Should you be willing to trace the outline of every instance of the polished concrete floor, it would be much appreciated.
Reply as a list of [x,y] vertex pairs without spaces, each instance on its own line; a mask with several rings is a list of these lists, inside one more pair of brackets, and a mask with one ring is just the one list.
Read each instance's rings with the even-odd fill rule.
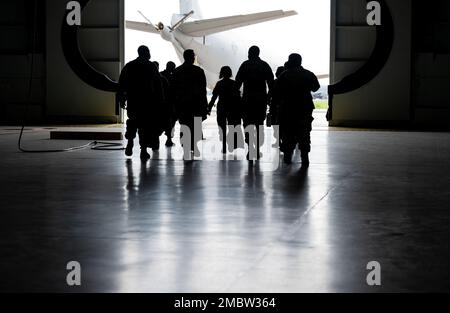
[[[317,126],[313,132],[313,147],[310,170],[301,172],[298,161],[291,166],[279,164],[274,150],[267,143],[264,160],[251,165],[236,155],[227,155],[227,161],[212,157],[187,163],[182,161],[179,148],[163,149],[148,162],[142,164],[138,155],[128,160],[122,153],[85,150],[62,154],[23,154],[16,150],[17,131],[13,128],[0,128],[0,291],[125,292],[354,292],[450,291],[450,134],[441,133],[356,131],[340,131]],[[64,147],[85,142],[48,141],[49,129],[31,128],[24,134],[27,148]],[[66,283],[66,263],[77,260],[82,266],[82,287],[68,287]],[[367,263],[374,260],[381,264],[382,287],[369,287],[366,282]],[[216,140],[216,133],[212,126],[205,131],[207,143]]]

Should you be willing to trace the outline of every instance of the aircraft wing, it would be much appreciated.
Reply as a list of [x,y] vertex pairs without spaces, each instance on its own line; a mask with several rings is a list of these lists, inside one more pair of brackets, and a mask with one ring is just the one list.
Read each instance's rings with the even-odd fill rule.
[[219,18],[202,20],[190,22],[186,22],[179,27],[179,30],[186,35],[194,37],[202,37],[213,34],[237,28],[243,27],[268,21],[292,16],[298,13],[295,11],[288,11],[278,10],[276,11],[271,11],[245,15],[241,15]]
[[152,24],[142,22],[130,21],[126,21],[126,28],[129,29],[146,32],[158,34],[158,32]]

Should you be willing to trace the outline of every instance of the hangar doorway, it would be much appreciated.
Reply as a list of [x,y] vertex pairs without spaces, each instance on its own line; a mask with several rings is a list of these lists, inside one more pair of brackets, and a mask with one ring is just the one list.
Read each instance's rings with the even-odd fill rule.
[[[168,59],[180,64],[179,54],[183,47],[192,48],[190,44],[194,45],[197,53],[215,61],[212,67],[201,64],[203,68],[208,70],[210,87],[218,80],[218,67],[235,62],[239,64],[246,60],[248,47],[255,44],[261,46],[261,57],[269,62],[274,70],[285,62],[290,53],[297,52],[303,55],[305,67],[322,76],[329,77],[322,80],[322,89],[315,95],[317,108],[325,111],[328,104],[327,85],[339,83],[345,77],[364,67],[370,59],[376,43],[377,31],[375,27],[368,26],[366,21],[367,15],[366,1],[358,0],[320,0],[312,2],[307,0],[286,0],[280,8],[280,3],[272,1],[248,0],[243,5],[241,0],[235,6],[219,1],[191,0],[172,1],[163,5],[157,1],[117,0],[120,9],[100,17],[101,12],[110,12],[102,7],[111,3],[104,0],[90,1],[90,9],[85,12],[84,23],[80,33],[80,45],[90,64],[113,79],[117,77],[124,63],[136,57],[137,46],[145,44],[151,48],[153,59],[159,61],[163,68]],[[168,43],[166,35],[185,21],[196,19],[207,19],[271,11],[280,9],[284,11],[295,10],[297,15],[235,29],[229,29],[225,32],[208,34],[202,37],[194,35],[185,37],[179,50],[172,41]],[[366,103],[367,97],[358,96],[365,93],[360,89],[356,92],[343,94],[336,97],[333,108],[333,125],[338,126],[337,121],[358,120],[367,120],[373,112],[365,108],[376,105]],[[111,95],[101,95],[104,99],[101,104],[93,105],[87,102],[77,104],[77,111],[82,111],[84,115],[111,115],[101,107],[110,103]],[[129,19],[148,24],[151,33],[125,30],[125,21]],[[54,98],[55,110],[63,95],[57,93],[55,98],[51,91],[59,89],[48,86],[48,98]],[[194,15],[185,20],[180,12],[192,9]],[[78,98],[86,93],[77,94],[70,98],[75,102],[81,103]],[[54,77],[59,78],[59,65],[55,64]],[[170,29],[166,34],[159,30]],[[93,44],[94,40],[102,44]],[[235,74],[238,66],[234,66]],[[59,84],[59,79],[53,80]]]
[[[133,19],[159,27],[169,26],[175,28],[173,20],[180,21],[181,14],[172,18],[172,14],[182,12],[180,3],[196,3],[195,10],[201,13],[204,19],[275,10],[297,10],[298,15],[231,30],[216,34],[229,39],[218,43],[212,43],[213,36],[206,35],[202,37],[194,36],[188,37],[189,43],[195,43],[198,51],[208,54],[209,48],[214,47],[219,49],[219,53],[211,53],[209,57],[222,62],[213,62],[217,66],[229,65],[228,60],[224,62],[227,48],[232,50],[233,61],[241,62],[245,60],[249,45],[258,44],[262,51],[262,58],[269,62],[274,70],[285,62],[290,53],[297,52],[303,55],[305,67],[320,75],[325,75],[332,78],[323,80],[321,92],[316,95],[318,109],[325,109],[328,102],[326,90],[328,83],[335,84],[364,66],[370,58],[375,46],[377,30],[366,23],[367,12],[365,0],[320,0],[312,2],[307,0],[285,0],[281,9],[279,3],[272,1],[249,0],[245,2],[235,0],[237,5],[225,5],[220,1],[190,0],[172,1],[167,6],[155,1],[119,0],[112,1],[100,0],[91,1],[86,0],[82,3],[88,3],[83,13],[83,23],[78,32],[78,43],[85,60],[73,53],[75,60],[65,59],[61,56],[59,28],[64,10],[57,6],[47,6],[48,22],[47,58],[52,61],[47,66],[47,116],[78,116],[85,121],[87,116],[94,121],[104,121],[116,120],[117,116],[114,112],[114,88],[104,88],[105,82],[113,87],[124,64],[135,57],[137,45],[144,44],[150,46],[154,60],[158,60],[163,68],[167,60],[180,61],[171,44],[160,34],[149,34],[125,29],[125,19]],[[367,106],[358,95],[369,92],[367,87],[362,91],[340,95],[335,100],[333,108],[333,120],[368,120],[375,111],[366,110]],[[86,72],[79,75],[79,67],[75,66],[83,60],[99,71],[94,73],[85,66]],[[61,84],[74,86],[70,94],[59,92]],[[209,76],[210,87],[214,85],[218,75]],[[107,75],[113,82],[106,81],[99,74]],[[77,51],[72,42],[69,51]],[[101,84],[94,83],[97,77],[101,80]],[[66,107],[61,107],[60,103],[67,103]],[[138,9],[146,16],[137,13]],[[71,63],[72,72],[67,63]],[[377,115],[383,115],[380,109]]]
[[[293,16],[236,29],[200,38],[193,38],[209,56],[214,57],[215,50],[209,50],[209,46],[214,45],[223,53],[233,54],[238,65],[246,60],[248,47],[252,45],[258,45],[261,49],[261,57],[269,63],[274,71],[286,61],[289,54],[295,52],[302,54],[305,67],[320,75],[321,89],[314,94],[316,108],[323,118],[328,107],[328,100],[327,87],[329,83],[330,61],[330,26],[331,4],[330,0],[288,0],[281,3],[272,1],[250,0],[245,2],[233,0],[236,5],[221,1],[168,1],[164,3],[154,0],[144,2],[137,0],[126,0],[125,5],[125,20],[150,23],[157,28],[161,25],[172,27],[177,19],[172,15],[188,12],[182,12],[191,10],[195,11],[193,19],[206,19],[278,10],[290,11],[295,10],[298,14]],[[172,43],[164,40],[162,32],[159,33],[153,29],[147,32],[125,29],[125,61],[129,62],[136,57],[136,49],[144,43],[150,47],[153,61],[158,61],[162,71],[168,61],[173,61],[179,66],[181,62],[180,57]],[[208,75],[208,87],[213,88],[218,79],[217,74]],[[236,75],[237,67],[230,64],[220,64],[223,54],[217,53],[217,62],[220,66],[230,65]]]

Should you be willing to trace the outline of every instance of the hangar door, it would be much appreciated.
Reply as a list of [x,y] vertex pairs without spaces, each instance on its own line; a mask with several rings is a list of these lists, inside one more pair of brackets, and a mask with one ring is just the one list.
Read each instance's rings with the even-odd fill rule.
[[450,2],[447,0],[435,0],[432,5],[426,2],[414,1],[413,6],[413,95],[414,112],[415,118],[418,123],[432,123],[437,126],[442,125],[448,125],[448,121],[450,117],[450,95],[447,91],[450,81],[449,68],[450,70]]
[[66,16],[69,12],[67,5],[71,1],[47,0],[47,80],[47,90],[46,115],[48,119],[63,122],[101,123],[114,123],[121,120],[115,105],[114,85],[118,78],[124,62],[124,0],[82,0],[77,2],[81,4],[81,25],[67,25]]
[[367,22],[369,0],[331,0],[331,56],[329,93],[330,99],[330,122],[332,126],[375,126],[398,125],[410,122],[411,62],[411,12],[411,1],[385,0],[375,1],[380,5],[381,24],[374,25]]

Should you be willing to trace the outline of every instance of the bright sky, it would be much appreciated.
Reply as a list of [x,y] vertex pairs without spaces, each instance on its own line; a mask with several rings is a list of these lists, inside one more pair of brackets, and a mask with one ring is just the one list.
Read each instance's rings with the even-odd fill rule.
[[[224,34],[242,42],[245,47],[255,44],[260,46],[262,52],[261,56],[264,60],[264,55],[269,55],[277,60],[270,60],[281,65],[286,61],[289,54],[295,52],[302,54],[304,61],[304,66],[317,74],[329,74],[330,32],[330,0],[324,0],[199,0],[202,12],[203,18],[211,18],[281,9],[286,10],[296,10],[299,15],[283,19],[264,23],[230,31]],[[126,0],[126,20],[145,21],[136,11],[140,10],[156,25],[159,21],[169,26],[173,13],[179,13],[179,0]],[[159,61],[163,67],[167,61],[172,60],[179,64],[178,59],[170,43],[166,42],[157,35],[127,30],[126,35],[126,60],[130,61],[136,57],[136,50],[142,44],[148,45],[152,53],[152,60]]]

